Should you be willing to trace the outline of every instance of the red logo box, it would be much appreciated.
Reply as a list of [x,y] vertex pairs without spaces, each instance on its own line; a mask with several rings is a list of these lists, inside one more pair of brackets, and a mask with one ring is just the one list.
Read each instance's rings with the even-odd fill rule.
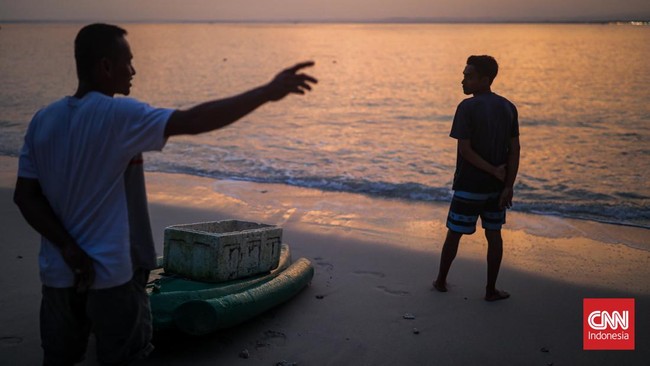
[[583,350],[635,350],[635,300],[632,298],[615,298],[601,299],[585,298],[583,301]]

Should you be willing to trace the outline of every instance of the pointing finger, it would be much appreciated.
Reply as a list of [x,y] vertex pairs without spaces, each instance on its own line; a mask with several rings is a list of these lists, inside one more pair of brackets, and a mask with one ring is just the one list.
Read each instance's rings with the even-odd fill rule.
[[311,86],[306,83],[307,82],[303,82],[298,85],[298,87],[302,89],[312,90]]
[[301,73],[301,74],[296,75],[298,76],[303,80],[308,81],[314,83],[318,83],[318,80],[310,75],[304,74]]
[[315,63],[312,61],[309,61],[305,62],[299,63],[285,70],[286,72],[295,73],[299,70],[304,68],[313,66]]

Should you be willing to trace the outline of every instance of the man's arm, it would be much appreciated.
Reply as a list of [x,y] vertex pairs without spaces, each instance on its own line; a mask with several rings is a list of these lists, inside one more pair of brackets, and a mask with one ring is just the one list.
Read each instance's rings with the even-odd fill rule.
[[501,181],[505,181],[506,177],[506,165],[503,165],[496,167],[489,163],[473,150],[470,139],[458,139],[458,147],[459,151],[463,158],[471,164],[480,169],[494,176]]
[[80,291],[84,291],[92,285],[95,275],[92,260],[78,245],[74,239],[67,231],[54,212],[47,199],[43,193],[39,181],[36,179],[18,177],[14,194],[14,200],[27,222],[38,232],[49,241],[59,248],[66,263],[75,273],[75,287]]
[[508,208],[512,207],[513,187],[518,172],[520,157],[520,146],[519,137],[513,137],[511,140],[510,146],[508,154],[505,182],[505,186],[500,197],[499,204],[501,208]]
[[317,79],[297,72],[302,69],[313,65],[313,62],[305,62],[284,70],[277,75],[270,83],[233,97],[204,103],[184,111],[178,110],[171,115],[165,129],[165,137],[186,134],[197,134],[214,130],[224,127],[234,122],[268,102],[280,100],[289,94],[304,94],[306,90],[311,90],[309,83],[317,83]]

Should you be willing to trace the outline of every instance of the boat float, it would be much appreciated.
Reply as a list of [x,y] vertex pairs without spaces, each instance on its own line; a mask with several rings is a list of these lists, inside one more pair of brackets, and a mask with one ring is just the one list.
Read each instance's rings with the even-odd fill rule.
[[149,295],[154,330],[178,330],[191,335],[202,335],[237,325],[289,300],[298,294],[313,279],[314,269],[310,261],[304,257],[292,262],[289,244],[279,244],[282,230],[274,226],[230,220],[226,221],[173,226],[165,229],[165,256],[159,259],[160,268],[153,271],[147,289]]

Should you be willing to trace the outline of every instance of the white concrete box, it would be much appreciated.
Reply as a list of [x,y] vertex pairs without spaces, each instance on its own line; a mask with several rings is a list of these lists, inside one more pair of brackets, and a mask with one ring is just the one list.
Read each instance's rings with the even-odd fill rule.
[[279,261],[282,238],[282,229],[276,226],[236,220],[220,221],[178,225],[167,227],[164,234],[164,248],[163,267],[166,272],[180,275],[196,281],[213,282],[221,282],[239,279],[267,272],[277,267]]

